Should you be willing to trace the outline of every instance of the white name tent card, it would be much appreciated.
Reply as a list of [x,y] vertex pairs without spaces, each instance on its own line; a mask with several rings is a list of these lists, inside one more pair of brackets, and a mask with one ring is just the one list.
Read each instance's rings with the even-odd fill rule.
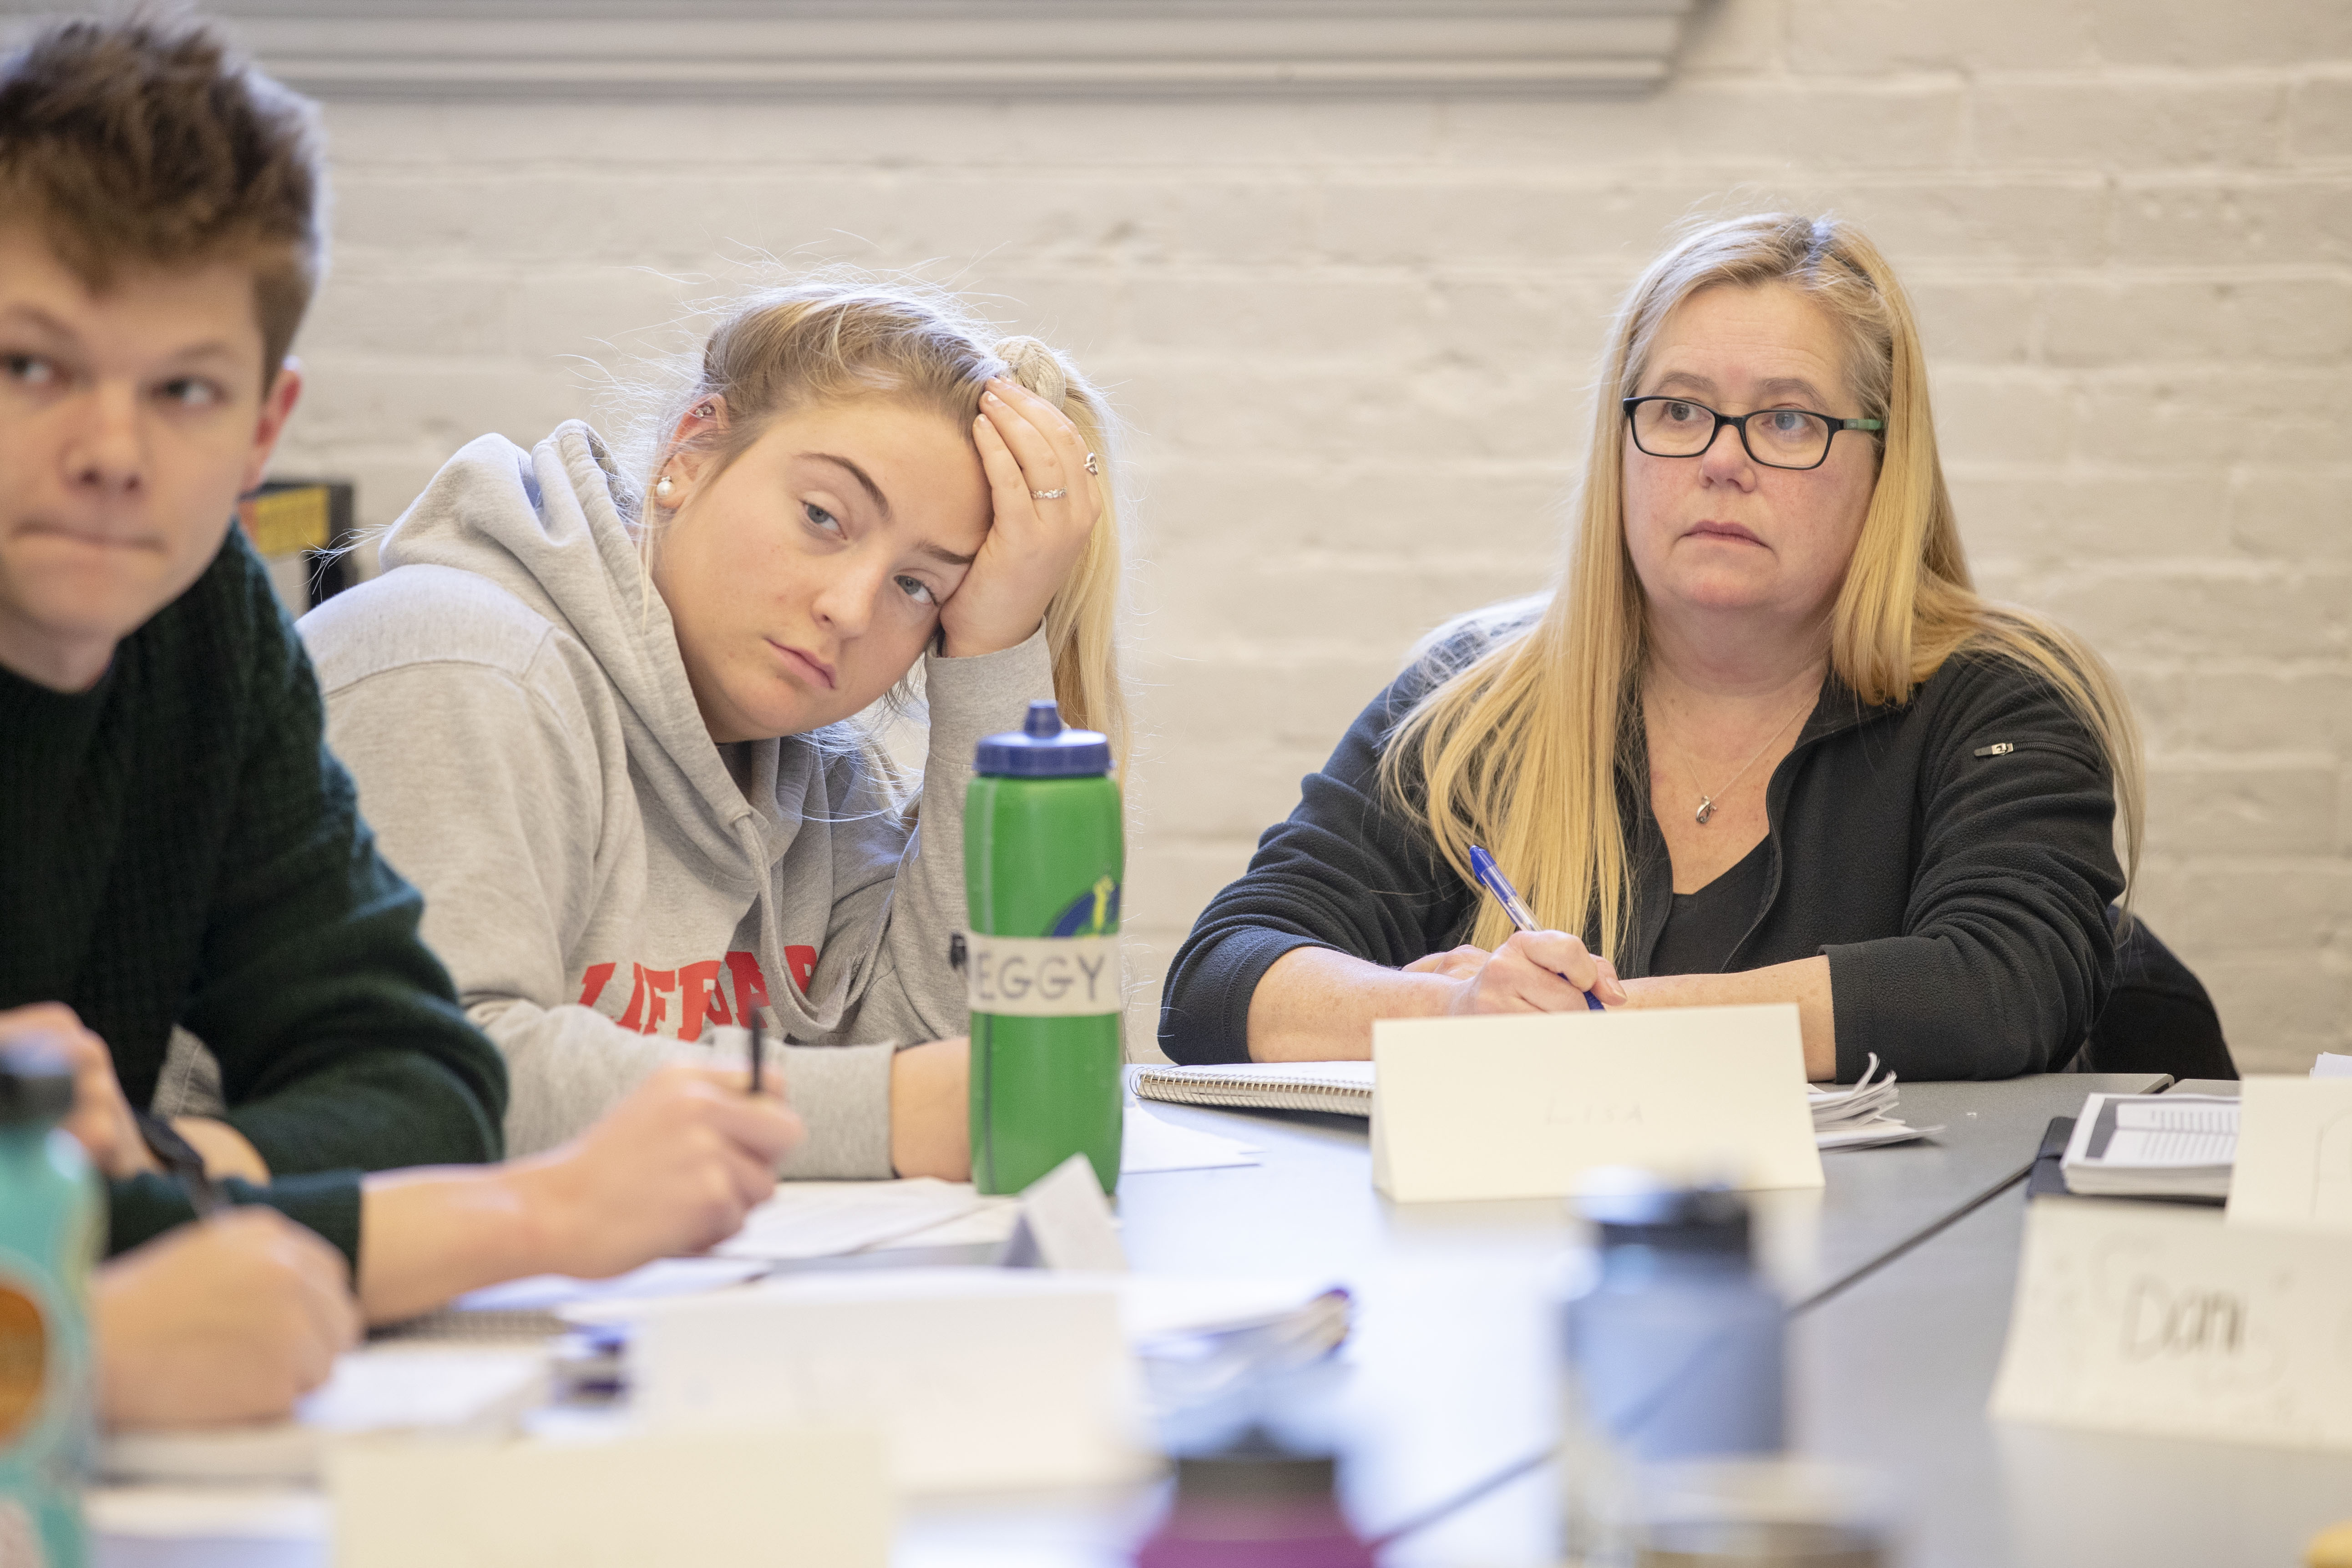
[[2241,1084],[2240,1126],[2235,1169],[2229,1190],[2227,1219],[2232,1225],[2352,1233],[2352,1078],[2252,1077]]
[[336,1444],[328,1461],[336,1568],[640,1568],[652,1563],[772,1563],[783,1568],[885,1568],[894,1513],[880,1436],[868,1429],[691,1435],[635,1433],[585,1438],[530,1438],[501,1442],[366,1439]]
[[2124,1432],[2306,1448],[2352,1449],[2352,1239],[2230,1226],[2210,1209],[2095,1199],[2042,1198],[2030,1205],[2019,1284],[1990,1411],[1998,1417]]
[[798,1274],[709,1296],[641,1304],[629,1354],[635,1410],[650,1430],[675,1431],[872,1424],[885,1430],[894,1483],[911,1491],[1082,1485],[1133,1479],[1149,1468],[1140,1441],[1140,1384],[1121,1329],[1119,1280],[1108,1276],[978,1268]]
[[1127,1261],[1109,1205],[1087,1155],[1074,1154],[1024,1190],[1020,1196],[1017,1221],[999,1262],[1006,1267],[1113,1274],[1125,1272]]
[[1384,1020],[1374,1025],[1373,1057],[1377,1068],[1370,1135],[1376,1187],[1404,1202],[1565,1196],[1580,1191],[1589,1173],[1606,1166],[1640,1166],[1676,1180],[1719,1180],[1744,1189],[1820,1187],[1823,1180],[1809,1103],[1797,1008],[1787,1005]]

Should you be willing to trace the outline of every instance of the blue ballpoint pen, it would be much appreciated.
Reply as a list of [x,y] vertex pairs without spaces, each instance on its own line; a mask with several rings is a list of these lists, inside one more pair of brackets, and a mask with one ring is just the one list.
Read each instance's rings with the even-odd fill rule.
[[[1540,929],[1520,895],[1496,866],[1491,856],[1481,847],[1474,845],[1469,851],[1473,874],[1498,901],[1519,931],[1534,931]],[[1591,991],[1583,993],[1589,1010],[1605,1010],[1602,1005]]]

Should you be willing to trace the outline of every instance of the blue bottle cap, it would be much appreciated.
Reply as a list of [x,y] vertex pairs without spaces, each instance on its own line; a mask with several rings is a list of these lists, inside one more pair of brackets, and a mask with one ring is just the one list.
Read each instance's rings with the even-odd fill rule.
[[1106,735],[1096,731],[1065,728],[1055,700],[1042,700],[1030,702],[1023,730],[984,736],[976,748],[975,773],[986,775],[1034,778],[1100,775],[1109,772],[1111,758]]

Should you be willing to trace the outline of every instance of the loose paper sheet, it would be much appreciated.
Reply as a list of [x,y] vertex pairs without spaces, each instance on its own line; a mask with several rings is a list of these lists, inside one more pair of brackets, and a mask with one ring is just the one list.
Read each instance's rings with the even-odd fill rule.
[[918,1248],[984,1246],[999,1248],[1011,1238],[1018,1224],[1019,1202],[1016,1197],[994,1196],[983,1199],[982,1206],[931,1227],[877,1244],[862,1250],[876,1253]]
[[1816,1148],[1825,1151],[1872,1148],[1918,1140],[1943,1131],[1942,1126],[1914,1127],[1897,1119],[1879,1117],[1815,1132]]
[[2242,1083],[2237,1162],[2231,1184],[2227,1215],[2230,1224],[2298,1229],[2352,1232],[2352,1079],[2254,1076]]
[[1284,1279],[1246,1277],[1232,1278],[1129,1274],[1120,1281],[1122,1326],[1130,1343],[1140,1343],[1175,1336],[1225,1332],[1276,1322],[1301,1310],[1330,1287],[1328,1280],[1305,1276]]
[[1256,1148],[1237,1140],[1169,1122],[1137,1105],[1126,1108],[1121,1152],[1122,1176],[1187,1170],[1254,1165],[1259,1163]]
[[424,1432],[488,1436],[509,1433],[548,1395],[549,1359],[544,1349],[394,1343],[357,1347],[338,1357],[327,1382],[297,1403],[293,1419],[209,1428],[111,1432],[100,1447],[100,1470],[110,1479],[223,1483],[316,1481],[328,1439],[336,1435]]
[[1809,1103],[1797,1010],[1791,1004],[1758,1006],[1380,1021],[1374,1025],[1375,1100],[1371,1131],[1375,1185],[1399,1202],[1560,1196],[1577,1192],[1588,1173],[1607,1166],[1640,1166],[1675,1179],[1720,1179],[1742,1188],[1819,1187],[1823,1182]]
[[2316,1448],[2352,1448],[2352,1240],[2229,1226],[2211,1210],[2090,1199],[2042,1198],[2031,1205],[2010,1334],[1990,1408],[2000,1417],[2137,1433]]
[[971,1184],[919,1178],[883,1182],[791,1182],[779,1184],[774,1195],[753,1210],[740,1231],[713,1250],[724,1258],[783,1261],[844,1255],[929,1228],[981,1207],[984,1201]]
[[663,1258],[604,1280],[555,1275],[531,1276],[470,1292],[450,1303],[457,1311],[548,1311],[588,1302],[640,1300],[701,1292],[743,1283],[766,1271],[764,1260],[716,1258]]
[[893,1517],[880,1436],[868,1427],[828,1430],[639,1434],[597,1441],[516,1440],[499,1443],[357,1440],[339,1445],[329,1461],[337,1568],[640,1568],[652,1563],[769,1563],[803,1568],[885,1568]]

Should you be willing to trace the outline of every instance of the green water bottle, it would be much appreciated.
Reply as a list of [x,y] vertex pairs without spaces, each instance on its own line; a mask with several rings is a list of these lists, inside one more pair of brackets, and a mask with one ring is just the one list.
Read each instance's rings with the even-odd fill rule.
[[1120,798],[1104,734],[1064,727],[1055,701],[1032,701],[1023,730],[991,735],[979,742],[965,814],[967,899],[971,923],[965,966],[971,1010],[971,1137],[974,1181],[982,1194],[1016,1194],[1076,1152],[1087,1154],[1106,1194],[1117,1189],[1122,1128],[1121,973],[1118,931],[1124,856]]
[[45,1564],[47,1568],[82,1568],[87,1555],[79,1497],[94,1443],[95,1383],[89,1329],[88,1278],[100,1245],[102,1218],[97,1185],[79,1142],[58,1126],[73,1101],[73,1077],[63,1056],[46,1043],[24,1041],[0,1047],[0,1562]]

